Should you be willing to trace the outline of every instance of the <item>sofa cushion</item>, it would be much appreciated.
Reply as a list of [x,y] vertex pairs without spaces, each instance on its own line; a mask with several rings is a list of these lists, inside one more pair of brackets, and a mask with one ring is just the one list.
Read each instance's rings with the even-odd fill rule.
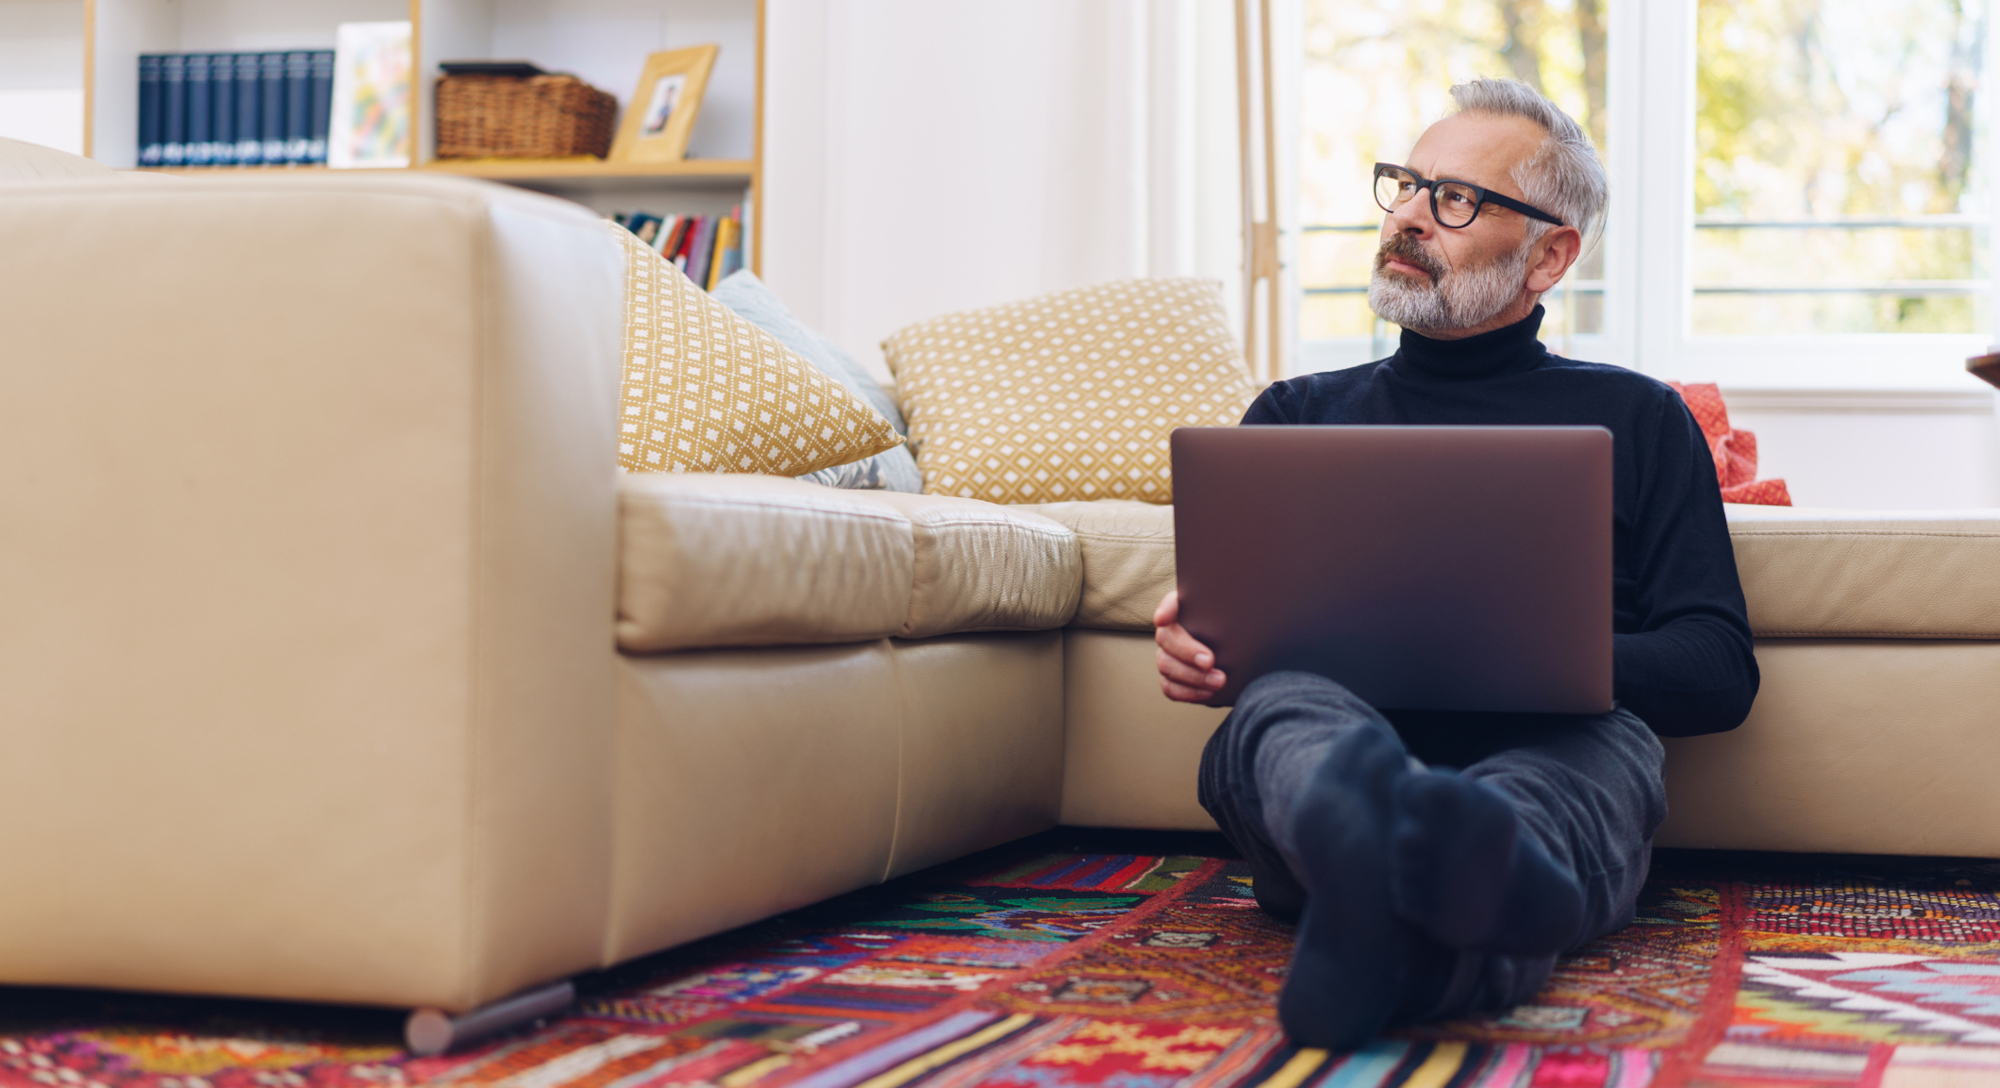
[[620,647],[631,652],[713,647],[846,642],[897,634],[909,612],[914,556],[909,520],[893,508],[858,497],[866,495],[768,475],[692,474],[628,474],[620,480],[620,547],[617,634]]
[[621,649],[642,652],[721,647],[846,642],[893,636],[922,637],[969,631],[1054,629],[1067,625],[1074,613],[1083,574],[1074,535],[1057,521],[970,500],[874,491],[849,491],[772,476],[655,473],[626,475],[621,482],[621,551],[617,632]]
[[969,499],[879,491],[864,493],[866,498],[901,512],[911,523],[914,557],[910,610],[899,633],[904,637],[919,638],[956,632],[1051,629],[1066,625],[1075,614],[1082,585],[1082,563],[1075,534],[1060,522],[1018,509]]
[[1011,304],[946,315],[903,329],[882,345],[896,380],[926,492],[1020,503],[1116,498],[1171,502],[1169,432],[1177,426],[1234,425],[1257,393],[1230,328],[1217,283],[1193,279],[1141,279],[1053,293]]
[[900,444],[904,440],[879,413],[766,332],[707,295],[626,228],[607,222],[627,258],[626,307],[619,463],[630,471],[752,472],[794,476],[854,461]]
[[[830,339],[799,321],[775,294],[747,268],[722,279],[710,296],[762,329],[863,400],[883,416],[900,435],[907,435],[907,427],[893,397],[858,363]],[[883,489],[914,493],[923,491],[920,472],[906,445],[899,445],[861,460],[807,474],[805,478],[829,486],[856,489]]]
[[1152,615],[1162,597],[1175,586],[1174,508],[1135,501],[1072,502],[1019,506],[1012,509],[1033,512],[1067,526],[1076,536],[1081,557],[1083,584],[1072,626],[1114,630],[1152,631]]
[[1734,505],[1727,507],[1735,553],[1754,631],[1764,637],[2000,638],[2000,510],[1914,511],[1841,511]]
[[[1860,512],[1729,505],[1725,507],[1753,631],[1760,637],[2000,638],[2000,510]],[[1076,533],[1082,555],[1084,583],[1073,626],[1112,630],[1150,631],[1152,610],[1175,584],[1173,508],[1130,502],[1074,502],[1023,507],[1067,525]]]

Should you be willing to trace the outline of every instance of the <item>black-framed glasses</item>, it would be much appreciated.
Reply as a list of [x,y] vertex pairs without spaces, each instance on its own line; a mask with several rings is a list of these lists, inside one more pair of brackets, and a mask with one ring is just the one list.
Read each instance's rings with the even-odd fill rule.
[[1427,179],[1403,166],[1379,162],[1374,165],[1374,194],[1379,206],[1392,213],[1415,197],[1419,190],[1429,188],[1432,216],[1441,226],[1456,229],[1468,226],[1475,220],[1483,206],[1490,203],[1516,211],[1542,221],[1561,226],[1561,219],[1541,209],[1473,184],[1451,179]]

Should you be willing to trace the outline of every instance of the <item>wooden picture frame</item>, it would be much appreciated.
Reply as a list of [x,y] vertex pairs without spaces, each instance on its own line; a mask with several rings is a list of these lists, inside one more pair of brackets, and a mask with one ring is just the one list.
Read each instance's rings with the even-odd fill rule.
[[649,55],[641,78],[620,125],[608,157],[612,161],[643,162],[669,162],[683,159],[720,46],[712,44],[654,53]]

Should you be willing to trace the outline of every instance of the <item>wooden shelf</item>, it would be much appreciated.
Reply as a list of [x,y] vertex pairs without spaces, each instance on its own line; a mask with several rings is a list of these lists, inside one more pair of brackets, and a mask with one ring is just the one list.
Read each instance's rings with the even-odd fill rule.
[[572,159],[528,160],[493,159],[432,161],[423,165],[422,170],[504,181],[557,183],[568,180],[638,179],[652,180],[697,179],[705,182],[749,184],[754,172],[754,164],[748,160],[685,160],[677,162],[618,162],[581,157]]
[[[329,173],[329,168],[323,165],[303,164],[289,165],[279,164],[243,166],[225,165],[217,166],[137,167],[135,172],[140,172],[195,176],[220,176],[234,174],[284,173]],[[401,168],[363,168],[344,172],[363,173],[402,173]]]
[[[570,159],[493,159],[433,161],[411,169],[420,172],[439,173],[510,182],[555,184],[625,179],[669,182],[680,180],[710,184],[749,184],[753,177],[753,163],[747,160],[691,160],[655,163],[615,162],[585,157]],[[215,175],[237,173],[329,172],[324,165],[279,165],[205,167],[143,167],[148,172],[188,175]],[[367,173],[403,172],[403,168],[364,168],[354,172]]]

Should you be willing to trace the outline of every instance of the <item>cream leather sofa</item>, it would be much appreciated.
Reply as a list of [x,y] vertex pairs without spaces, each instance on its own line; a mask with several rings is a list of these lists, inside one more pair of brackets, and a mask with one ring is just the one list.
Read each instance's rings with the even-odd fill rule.
[[[1171,511],[1121,502],[1006,509],[968,500],[839,491],[771,477],[617,475],[613,459],[622,264],[600,223],[573,206],[498,187],[422,176],[259,175],[132,183],[120,179],[32,181],[0,189],[0,602],[0,739],[11,771],[0,795],[0,980],[466,1009],[526,987],[663,948],[1056,825],[1207,828],[1192,789],[1198,748],[1221,712],[1167,704],[1156,690],[1146,616],[1172,578]],[[2000,513],[1913,517],[1734,511],[1766,681],[1754,718],[1737,733],[1673,744],[1674,845],[2000,855]]]

